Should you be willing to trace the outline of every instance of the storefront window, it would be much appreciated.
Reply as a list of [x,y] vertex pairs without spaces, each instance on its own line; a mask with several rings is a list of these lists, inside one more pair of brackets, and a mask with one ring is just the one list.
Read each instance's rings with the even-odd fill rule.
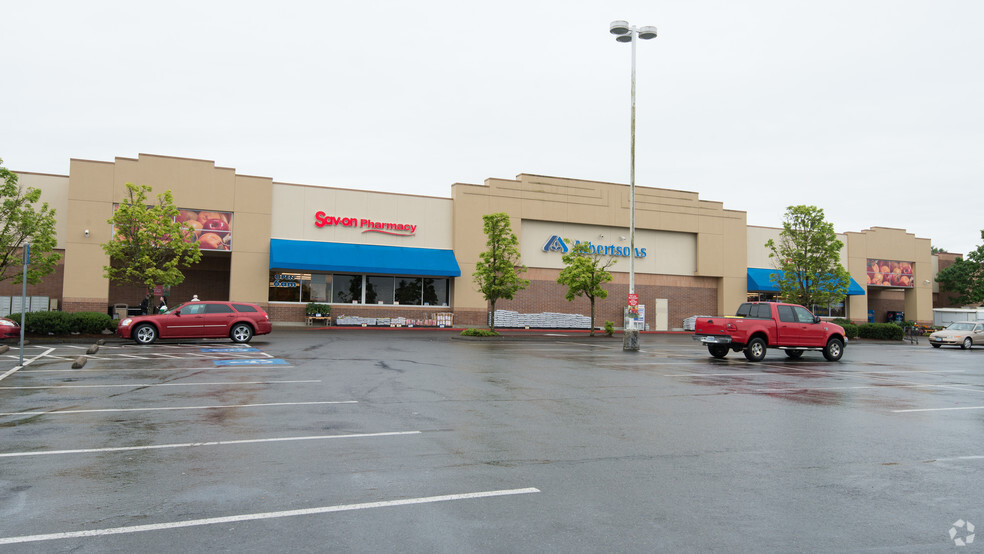
[[301,302],[311,302],[311,274],[299,274],[300,284]]
[[299,273],[283,271],[270,271],[269,302],[319,302],[351,304],[356,303],[391,305],[430,306],[449,306],[449,278],[424,278],[416,277],[313,273]]
[[424,305],[439,306],[448,306],[448,279],[423,278],[423,299]]
[[366,304],[392,304],[394,299],[394,278],[387,276],[367,276],[366,281]]
[[362,303],[362,287],[363,275],[353,275],[335,274],[333,277],[333,302],[340,303]]
[[270,288],[269,297],[270,301],[296,302],[300,301],[300,274],[275,271],[270,271]]
[[329,301],[329,297],[331,281],[331,274],[316,274],[318,273],[310,275],[310,301],[324,303]]
[[825,305],[813,305],[811,311],[816,315],[824,317],[844,317],[845,311],[845,304],[841,301],[840,303]]
[[396,283],[396,299],[400,304],[409,305],[421,305],[421,278],[405,277],[399,277],[395,279]]

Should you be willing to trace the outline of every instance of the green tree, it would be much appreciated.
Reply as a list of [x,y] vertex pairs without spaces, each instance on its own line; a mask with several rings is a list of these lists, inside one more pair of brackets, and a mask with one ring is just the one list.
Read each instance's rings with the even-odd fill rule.
[[571,240],[565,239],[571,246],[570,250],[562,256],[562,260],[565,265],[556,282],[569,287],[565,297],[568,301],[572,301],[579,296],[586,296],[590,302],[590,335],[594,337],[595,305],[596,298],[605,299],[608,295],[608,291],[603,288],[603,284],[612,281],[612,275],[606,270],[617,262],[614,257],[604,257],[591,252],[589,243],[579,243],[573,244]]
[[119,203],[108,222],[114,226],[114,234],[108,243],[102,244],[102,248],[110,258],[110,265],[103,268],[105,277],[118,282],[146,286],[147,295],[151,297],[154,285],[174,286],[184,281],[182,270],[200,261],[201,253],[192,229],[176,221],[179,211],[169,190],[157,196],[157,205],[148,205],[147,195],[152,190],[150,186],[127,183],[128,198]]
[[1,165],[4,162],[0,158],[0,281],[7,280],[22,282],[24,273],[22,249],[25,243],[30,243],[30,264],[27,271],[27,281],[32,284],[38,284],[44,276],[52,272],[62,255],[56,252],[55,210],[45,202],[38,204],[41,194],[41,190],[31,187],[24,188],[18,184],[18,176]]
[[841,302],[845,298],[850,282],[849,274],[840,263],[840,254],[843,244],[837,237],[832,223],[825,221],[823,210],[814,206],[797,205],[788,207],[784,217],[783,228],[777,245],[771,238],[765,245],[770,251],[770,256],[776,269],[781,270],[781,275],[773,277],[784,300],[809,307]]
[[509,215],[505,213],[494,213],[483,216],[483,227],[487,240],[487,250],[481,253],[473,276],[480,292],[491,306],[490,330],[495,331],[495,306],[498,299],[512,300],[516,293],[529,285],[529,280],[520,278],[519,273],[527,271],[526,265],[519,266],[520,253],[518,247],[519,241],[511,228]]
[[[954,293],[953,302],[960,304],[978,304],[984,302],[984,244],[981,244],[964,259],[958,259],[951,265],[938,272],[935,279],[940,285],[941,292],[947,292]],[[984,241],[984,230],[981,230],[981,237]]]

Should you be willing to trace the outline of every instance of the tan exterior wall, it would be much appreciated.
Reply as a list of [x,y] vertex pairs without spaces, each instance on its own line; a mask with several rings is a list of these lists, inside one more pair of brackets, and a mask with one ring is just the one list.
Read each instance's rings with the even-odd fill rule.
[[[452,249],[452,203],[451,199],[279,183],[273,183],[273,210],[277,217],[272,221],[271,238],[297,240],[440,249]],[[315,214],[320,211],[327,215],[345,218],[366,219],[387,223],[410,224],[416,226],[412,236],[401,236],[372,232],[363,232],[364,228],[335,225],[319,227],[315,225]]]
[[[541,227],[528,221],[549,222],[560,227],[570,223],[569,229],[607,235],[608,231],[627,236],[629,217],[629,186],[618,184],[522,174],[514,180],[490,179],[483,185],[456,184],[452,186],[455,251],[462,273],[453,293],[453,305],[456,311],[484,314],[488,306],[471,279],[480,252],[484,250],[486,240],[482,228],[482,216],[490,213],[503,212],[510,214],[513,231],[520,237],[521,251],[530,256],[548,237],[540,237]],[[697,193],[636,186],[636,247],[643,247],[642,241],[653,240],[656,246],[646,252],[656,270],[680,271],[681,266],[692,272],[689,276],[711,278],[716,284],[716,312],[733,312],[745,298],[746,268],[746,218],[744,212],[724,210],[722,203],[699,200]],[[648,289],[637,267],[637,291],[641,303],[654,304],[660,293]],[[627,277],[628,263],[620,260],[613,273],[617,280]],[[685,234],[689,237],[669,242],[661,247],[658,238],[675,236],[663,233]],[[672,259],[685,249],[685,262]],[[669,321],[670,328],[681,326],[682,321]],[[618,302],[623,304],[625,293],[620,292]],[[671,314],[674,301],[672,296],[669,300]],[[537,236],[529,236],[534,228]]]
[[[770,239],[778,243],[782,230],[781,228],[754,226],[749,226],[747,230],[748,250],[747,268],[757,268],[770,269],[775,267],[774,260],[769,257],[770,250],[764,246]],[[848,247],[846,234],[837,234],[837,239],[844,243],[840,253],[840,262],[847,270],[848,264]],[[851,275],[857,280],[857,276]]]
[[[910,289],[900,289],[904,297],[903,308],[906,313],[906,318],[920,323],[931,324],[933,320],[933,263],[930,240],[919,238],[901,229],[874,227],[863,231],[846,233],[848,244],[848,271],[864,287],[867,283],[867,274],[866,267],[867,259],[883,259],[913,262],[914,287]],[[866,297],[854,296],[848,306],[848,317],[854,321],[867,321],[868,302]],[[878,297],[890,298],[894,295],[878,290]],[[881,321],[884,314],[875,313],[876,321]],[[870,287],[869,296],[876,296]],[[870,309],[875,309],[884,304],[878,304]]]
[[[68,231],[68,220],[66,216],[68,212],[68,199],[69,177],[62,175],[31,173],[17,173],[19,185],[25,188],[32,187],[41,190],[40,202],[45,202],[54,210],[56,221],[55,225],[56,231],[56,248],[64,248],[65,241]],[[84,233],[84,229],[80,230],[73,230],[71,232]]]
[[[101,311],[116,300],[102,269],[109,262],[100,245],[110,240],[113,228],[107,221],[112,215],[113,206],[126,196],[126,182],[150,186],[152,199],[170,189],[176,206],[191,209],[235,212],[232,228],[234,240],[232,253],[206,253],[207,256],[230,256],[230,297],[236,300],[265,303],[267,299],[267,270],[269,255],[269,232],[272,216],[272,180],[268,178],[239,176],[232,169],[215,167],[215,162],[141,154],[137,159],[117,158],[114,163],[72,159],[68,187],[65,273],[68,277],[64,285],[64,308],[68,311],[90,310]],[[79,229],[91,231],[87,238]]]
[[[514,300],[497,306],[506,309],[586,312],[587,300],[557,304],[556,275],[563,266],[559,255],[542,252],[543,244],[554,234],[602,245],[628,246],[629,186],[621,184],[522,174],[515,179],[488,179],[483,185],[453,184],[451,199],[279,183],[269,178],[239,175],[210,161],[140,154],[138,158],[117,158],[113,163],[72,159],[69,176],[20,173],[20,184],[42,189],[42,199],[56,210],[58,247],[64,249],[64,259],[57,272],[39,287],[69,311],[106,309],[121,294],[137,294],[123,287],[111,287],[102,272],[108,261],[100,245],[110,240],[112,207],[124,197],[126,182],[152,186],[153,196],[171,189],[176,205],[182,208],[234,212],[232,253],[213,253],[194,278],[199,286],[227,273],[229,281],[212,289],[213,294],[266,305],[268,296],[269,243],[271,238],[454,250],[463,275],[451,283],[450,294],[457,323],[484,324],[487,306],[471,279],[478,256],[485,247],[481,216],[496,212],[509,213],[533,285]],[[721,203],[700,200],[698,193],[638,186],[636,190],[636,247],[648,250],[645,258],[636,258],[636,291],[647,308],[647,322],[655,325],[656,307],[666,300],[662,316],[670,329],[679,327],[683,318],[700,313],[732,313],[746,297],[746,267],[773,267],[764,244],[770,238],[778,238],[780,228],[747,227],[745,212],[726,210]],[[864,322],[868,309],[904,309],[909,319],[931,323],[935,273],[945,265],[930,254],[930,242],[898,229],[876,228],[838,235],[845,243],[841,260],[856,281],[865,285],[867,258],[913,261],[915,288],[904,290],[869,290],[869,297],[851,296],[848,303],[848,317]],[[337,216],[416,225],[412,237],[361,232],[361,228],[337,226],[317,227],[313,216],[318,210]],[[619,319],[628,289],[628,258],[619,256],[607,300],[597,306],[604,319]],[[188,286],[179,289],[182,297],[194,291]],[[52,292],[60,282],[61,295]]]
[[[628,230],[623,227],[593,226],[573,223],[558,223],[523,219],[519,235],[521,246],[522,262],[530,267],[564,269],[561,252],[544,252],[544,245],[554,235],[603,247],[623,247],[627,249],[629,245]],[[634,266],[635,272],[674,275],[696,275],[697,255],[696,234],[636,229],[635,245],[637,250],[645,249],[645,256],[635,258]],[[629,256],[614,256],[615,262],[610,271],[628,272]]]

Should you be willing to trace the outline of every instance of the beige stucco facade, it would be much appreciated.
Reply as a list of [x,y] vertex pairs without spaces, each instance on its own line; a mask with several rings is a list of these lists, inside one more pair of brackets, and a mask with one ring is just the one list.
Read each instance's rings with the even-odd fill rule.
[[[521,263],[528,267],[529,289],[520,293],[509,309],[586,313],[585,302],[567,303],[556,279],[563,266],[560,254],[544,247],[555,237],[591,243],[616,257],[609,298],[602,303],[605,318],[618,319],[628,291],[630,186],[623,184],[524,174],[512,179],[490,178],[482,184],[452,184],[450,199],[278,182],[270,178],[242,175],[211,161],[142,154],[135,158],[117,158],[111,162],[72,159],[69,176],[20,173],[21,184],[42,189],[42,199],[57,211],[57,247],[64,250],[62,282],[58,284],[62,309],[102,311],[121,294],[102,274],[109,261],[100,246],[112,237],[109,221],[114,205],[126,195],[126,182],[151,186],[153,197],[169,189],[178,208],[232,213],[232,249],[228,252],[207,252],[206,266],[196,278],[198,286],[218,279],[224,282],[211,293],[278,308],[270,314],[288,321],[303,313],[303,302],[271,302],[271,270],[290,271],[289,267],[271,268],[271,239],[451,251],[460,273],[436,273],[448,278],[449,302],[458,322],[483,323],[488,306],[471,278],[486,243],[482,215],[505,211],[520,241]],[[747,226],[745,212],[725,209],[722,203],[700,199],[696,192],[637,186],[635,196],[636,230],[635,286],[641,302],[648,306],[646,323],[657,329],[679,329],[684,318],[701,313],[732,313],[747,297],[747,268],[773,268],[765,242],[779,238],[780,228]],[[929,241],[898,229],[876,227],[837,235],[845,243],[840,259],[855,281],[865,288],[867,258],[912,262],[913,288],[867,287],[867,294],[850,296],[847,303],[848,318],[864,322],[868,309],[905,309],[907,320],[932,321],[933,278],[937,270]],[[369,232],[359,225],[318,225],[318,216],[367,220],[400,225],[401,233]],[[395,306],[365,305],[362,312],[347,304],[353,313],[385,313]],[[330,273],[333,260],[319,260],[325,271]]]
[[[882,297],[903,309],[908,320],[928,323],[932,321],[933,293],[939,290],[934,278],[938,270],[938,260],[931,253],[930,239],[921,239],[901,229],[874,227],[863,231],[838,234],[837,238],[845,244],[841,250],[840,262],[860,286],[866,289],[866,294],[849,296],[846,303],[846,317],[854,321],[867,321],[869,317],[868,310],[874,308],[868,300]],[[867,285],[867,259],[906,261],[913,264],[914,285],[910,288],[886,288]],[[770,269],[775,267],[765,243],[770,239],[778,241],[782,230],[777,228],[750,226],[747,231],[748,249],[748,267]],[[874,310],[875,321],[884,321],[884,314],[879,310]],[[903,301],[902,305],[897,305],[899,297]]]
[[68,311],[89,310],[102,312],[111,300],[110,283],[102,269],[110,263],[101,246],[112,238],[112,226],[107,222],[112,216],[113,206],[127,196],[126,183],[150,186],[152,198],[170,189],[176,206],[190,209],[235,212],[232,231],[237,239],[232,252],[212,255],[229,257],[229,296],[244,301],[267,302],[269,243],[272,214],[272,178],[237,175],[233,169],[217,167],[210,161],[167,157],[141,154],[137,159],[117,157],[114,163],[71,159],[67,196],[66,231],[64,240],[66,277],[63,289],[63,306]]
[[[585,235],[612,233],[612,238],[628,234],[630,187],[620,184],[522,174],[515,179],[488,179],[484,185],[454,184],[452,188],[455,251],[464,277],[473,274],[480,253],[486,247],[482,227],[482,215],[503,212],[509,214],[514,232],[521,233],[520,242],[526,266],[557,267],[555,262],[544,262],[536,252],[548,237],[543,235],[554,226],[557,234]],[[744,212],[725,210],[722,203],[700,200],[697,193],[637,186],[635,197],[637,248],[647,247],[647,256],[636,273],[643,273],[646,269],[700,277],[711,277],[717,281],[717,309],[722,312],[733,311],[745,298],[746,218]],[[486,302],[473,286],[456,286],[454,300],[456,310],[485,311]],[[629,262],[620,260],[613,270],[625,276]]]
[[[272,220],[271,237],[280,239],[420,248],[453,249],[451,199],[280,183],[273,183],[273,211],[277,216]],[[336,225],[316,226],[316,216],[319,211],[328,216],[361,220],[367,218],[374,221],[403,224],[412,227],[412,234],[366,233],[364,227]]]
[[[846,266],[851,275],[865,279],[867,259],[885,259],[912,262],[914,283],[912,288],[903,289],[904,301],[904,309],[907,319],[922,322],[932,322],[934,270],[930,239],[918,238],[904,230],[880,227],[874,227],[863,231],[846,233],[849,254]],[[849,306],[848,318],[864,322],[867,318],[868,304],[875,287],[868,287],[869,294],[852,300]],[[867,284],[865,280],[859,280],[863,287]]]

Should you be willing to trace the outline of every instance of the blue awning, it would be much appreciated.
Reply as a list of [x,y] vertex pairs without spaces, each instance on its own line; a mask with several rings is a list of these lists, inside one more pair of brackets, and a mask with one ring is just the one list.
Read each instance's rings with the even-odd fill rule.
[[396,275],[458,277],[461,272],[452,250],[306,241],[278,239],[270,239],[270,269]]
[[[783,272],[779,270],[755,268],[747,268],[747,291],[752,292],[779,292],[779,288],[772,280],[772,275],[775,274],[781,278]],[[865,295],[866,291],[851,277],[847,295]]]

